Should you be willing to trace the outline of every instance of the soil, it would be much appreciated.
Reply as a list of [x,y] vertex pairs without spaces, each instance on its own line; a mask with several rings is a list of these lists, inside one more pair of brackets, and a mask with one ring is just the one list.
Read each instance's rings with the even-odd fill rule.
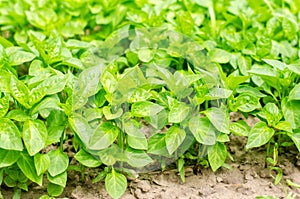
[[[184,199],[251,199],[261,196],[271,196],[279,198],[286,198],[289,194],[296,198],[300,198],[300,188],[288,186],[285,180],[289,180],[300,185],[300,154],[293,148],[280,152],[277,166],[283,170],[283,175],[282,179],[278,185],[274,186],[274,179],[276,172],[270,170],[266,164],[266,149],[263,147],[247,151],[245,150],[246,138],[230,136],[231,140],[228,144],[228,149],[233,159],[233,161],[228,158],[226,162],[230,169],[226,168],[222,168],[214,173],[208,168],[204,168],[200,166],[187,166],[185,169],[185,183],[182,182],[178,173],[174,168],[163,172],[153,172],[145,174],[140,174],[138,178],[129,180],[126,192],[121,198],[124,199],[173,199],[177,198]],[[111,198],[105,190],[104,181],[93,184],[91,180],[96,174],[96,170],[89,170],[84,183],[80,181],[80,173],[73,171],[69,172],[67,185],[61,197],[76,199],[107,199]],[[29,188],[30,192],[22,192],[22,199],[37,199],[42,195],[47,194],[46,187],[37,187],[32,184]],[[2,192],[4,199],[8,199],[12,198],[12,190],[2,186]],[[256,122],[252,120],[248,123],[252,125]]]

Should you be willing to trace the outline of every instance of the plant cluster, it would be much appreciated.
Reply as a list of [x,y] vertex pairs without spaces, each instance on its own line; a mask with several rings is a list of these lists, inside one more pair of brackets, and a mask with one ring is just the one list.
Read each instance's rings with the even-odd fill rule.
[[[158,0],[99,0],[74,1],[70,0],[1,0],[0,5],[0,183],[15,189],[15,198],[20,197],[21,189],[27,191],[29,180],[41,186],[46,183],[49,197],[61,195],[67,182],[67,170],[74,169],[82,172],[86,168],[100,167],[103,171],[92,181],[97,182],[104,179],[107,191],[114,198],[118,198],[125,192],[127,185],[126,175],[134,175],[133,171],[146,172],[155,169],[163,169],[171,162],[175,162],[181,177],[184,182],[184,163],[191,160],[208,165],[215,171],[222,166],[229,155],[225,143],[230,141],[229,134],[248,137],[246,150],[267,144],[267,161],[271,169],[278,173],[274,183],[279,183],[282,173],[277,163],[281,148],[295,146],[300,152],[300,64],[299,35],[300,5],[296,1],[240,0],[172,0],[168,1]],[[244,120],[230,122],[230,112],[257,117],[260,121],[251,128]],[[71,139],[75,154],[73,158],[67,155],[65,142]],[[72,158],[77,160],[79,166],[69,165]]]

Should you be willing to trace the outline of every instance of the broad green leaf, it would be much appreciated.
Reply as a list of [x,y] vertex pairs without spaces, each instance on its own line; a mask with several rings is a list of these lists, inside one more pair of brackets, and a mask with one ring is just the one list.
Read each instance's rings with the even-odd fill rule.
[[142,88],[138,88],[134,90],[132,94],[128,100],[131,103],[133,103],[141,101],[145,101],[151,97],[152,96],[150,92]]
[[153,59],[154,55],[153,51],[150,49],[142,48],[144,49],[139,49],[137,55],[138,53],[138,58],[143,62],[149,62]]
[[289,94],[288,101],[295,100],[300,100],[300,83],[298,84],[291,90]]
[[34,157],[34,163],[37,173],[37,175],[40,175],[47,171],[48,167],[49,169],[50,163],[50,159],[48,155],[49,154],[43,154],[37,153]]
[[236,99],[236,108],[243,112],[250,112],[256,109],[257,109],[261,108],[260,101],[259,103],[259,98],[252,95],[250,95],[246,93],[241,93]]
[[29,155],[33,156],[45,147],[45,143],[47,138],[47,130],[44,123],[40,120],[28,120],[24,122],[23,131],[23,137],[24,143],[28,151]]
[[[249,80],[250,78],[250,76],[236,76],[232,74],[234,73],[231,73],[226,80],[227,84],[229,88],[229,89],[234,90],[241,84]],[[228,98],[229,96],[227,97],[222,97],[224,98]]]
[[42,186],[43,176],[44,175],[37,175],[37,173],[34,162],[33,157],[29,156],[24,150],[21,154],[20,158],[18,159],[17,163],[19,167],[26,177],[27,177],[32,181],[36,183],[40,186]]
[[131,110],[132,115],[136,117],[145,117],[155,115],[164,109],[163,107],[155,103],[147,101],[143,101],[141,102],[137,102],[132,105]]
[[106,92],[107,93],[111,93],[111,94],[116,91],[117,87],[118,89],[118,84],[117,80],[113,74],[107,70],[103,71],[103,72],[101,76],[101,83],[103,86]]
[[86,150],[81,149],[80,151],[75,154],[75,156],[74,156],[77,161],[81,164],[87,167],[97,167],[101,165],[101,162],[98,160],[93,156],[85,151]]
[[268,127],[266,123],[264,122],[259,122],[255,124],[251,130],[248,136],[248,141],[246,147],[246,149],[248,149],[261,146],[265,144],[271,139],[275,132],[274,133],[274,129]]
[[101,161],[106,165],[110,166],[114,165],[117,161],[127,161],[127,159],[126,155],[125,155],[123,150],[117,145],[116,144],[112,144],[109,148],[106,148],[102,150],[97,153],[99,156]]
[[51,183],[64,187],[66,186],[67,178],[67,173],[66,171],[62,173],[55,176],[54,177],[49,174],[48,172],[47,177],[47,178],[49,181]]
[[282,70],[284,70],[286,68],[286,64],[283,62],[277,60],[269,59],[262,59],[263,61],[277,69]]
[[237,136],[248,136],[249,132],[250,132],[250,128],[246,122],[242,120],[238,120],[240,121],[230,123],[230,129],[231,133],[232,133]]
[[257,89],[254,87],[252,87],[248,85],[241,85],[235,90],[239,93],[247,93],[259,98],[267,97],[266,96],[266,95],[262,93]]
[[227,155],[227,151],[226,146],[222,143],[218,142],[214,145],[209,147],[208,152],[208,159],[211,167],[213,171],[215,171],[223,165],[226,159]]
[[229,134],[219,133],[219,135],[217,137],[216,141],[219,142],[223,142],[221,143],[227,142],[231,141],[230,140],[229,136],[227,135]]
[[226,51],[221,49],[216,48],[214,49],[213,50],[209,52],[209,56],[211,57],[211,61],[219,63],[227,63],[229,62],[231,58],[231,54],[230,53]]
[[[102,72],[103,68],[96,66],[98,67],[92,67],[82,71],[79,76],[78,80],[75,85],[75,87],[73,93],[73,106],[74,110],[78,109],[79,108],[86,104],[88,100],[88,97],[95,95],[100,89],[99,79],[100,79]],[[109,79],[106,80],[109,81]]]
[[224,133],[228,134],[230,133],[229,128],[229,116],[225,109],[212,107],[204,111],[204,113],[208,118],[212,124],[213,124],[216,129]]
[[166,110],[165,109],[160,112],[156,114],[149,117],[146,117],[144,118],[150,125],[156,129],[161,129],[167,124],[168,120],[168,115]]
[[14,109],[10,111],[6,116],[8,118],[12,120],[18,121],[19,122],[23,122],[27,120],[29,120],[32,118],[26,114],[23,110],[19,109]]
[[46,142],[46,145],[49,145],[56,142],[60,142],[59,141],[64,131],[67,124],[67,118],[64,112],[62,111],[52,110],[54,111],[51,111],[47,118],[47,128],[48,134]]
[[55,94],[62,91],[64,88],[68,80],[69,76],[67,75],[56,75],[48,78],[34,88],[30,91],[30,97],[29,101],[30,105],[33,105],[40,101],[44,96],[49,95]]
[[293,128],[294,129],[295,129],[299,128],[300,124],[300,100],[287,101],[286,97],[285,99],[283,99],[281,103],[282,109],[282,111],[284,115],[285,120],[291,124]]
[[229,98],[232,93],[232,91],[230,90],[225,89],[221,88],[214,88],[210,89],[208,94],[206,95],[207,99],[212,100],[220,99],[224,99]]
[[123,109],[121,108],[117,108],[119,109],[115,112],[117,113],[113,113],[111,112],[111,108],[110,106],[106,106],[102,108],[103,112],[103,113],[105,117],[107,120],[111,120],[121,117],[122,113],[123,115]]
[[0,160],[1,160],[0,164],[0,168],[3,168],[8,167],[14,164],[18,160],[20,156],[20,152],[18,151],[10,150],[0,149]]
[[47,118],[49,115],[51,110],[61,110],[60,105],[59,107],[60,103],[59,98],[56,96],[50,96],[52,97],[47,97],[43,99],[40,103],[36,104],[37,105],[33,107],[31,111],[31,115],[33,115],[39,113],[43,118]]
[[30,108],[31,106],[29,104],[29,91],[27,87],[24,83],[13,76],[11,76],[10,81],[10,85],[9,90],[12,96],[21,104],[26,108]]
[[122,174],[117,172],[113,169],[112,168],[112,172],[107,174],[105,180],[105,187],[110,196],[115,199],[119,198],[125,193],[127,186],[127,181],[126,177]]
[[21,138],[21,134],[18,129],[16,125],[10,120],[6,118],[0,118],[0,140],[1,140],[0,144],[0,148],[10,150],[22,151],[23,149],[23,144]]
[[128,121],[123,124],[124,126],[125,132],[127,133],[127,137],[128,145],[133,148],[136,149],[147,150],[148,146],[147,140],[145,135],[141,130],[141,129],[136,126],[134,122]]
[[103,122],[103,123],[99,125],[91,136],[87,148],[91,150],[99,150],[104,149],[111,145],[116,139],[120,132],[119,128],[118,128],[112,124],[114,123],[108,122]]
[[207,117],[204,118],[199,116],[194,116],[196,117],[191,118],[189,122],[189,128],[197,141],[198,142],[202,144],[209,145],[214,145],[216,142],[216,134],[215,129]]
[[166,134],[165,139],[167,149],[170,155],[172,155],[178,148],[183,142],[186,136],[186,132],[182,129],[178,127],[174,126],[173,126],[169,128]]
[[299,75],[300,75],[300,67],[299,63],[295,63],[297,64],[291,64],[287,65],[288,69],[293,72]]
[[168,121],[172,123],[179,123],[186,119],[186,118],[190,113],[191,108],[185,104],[181,102],[176,102],[170,107],[170,111],[168,117]]
[[153,162],[153,160],[151,158],[145,151],[132,149],[131,148],[127,148],[125,151],[125,155],[127,156],[127,163],[130,165],[134,167],[140,168],[145,166]]
[[275,128],[281,130],[292,133],[293,131],[292,125],[288,122],[286,121],[281,121],[275,125]]
[[83,117],[79,115],[75,115],[71,117],[69,117],[68,121],[70,126],[83,143],[87,146],[88,146],[90,139],[92,133],[93,133],[91,128],[87,120]]
[[268,103],[264,106],[263,111],[265,113],[267,121],[269,122],[267,123],[274,126],[275,125],[281,120],[282,116],[281,112],[280,111],[277,106],[273,103]]
[[49,183],[47,187],[47,191],[50,196],[57,196],[61,195],[64,189],[64,187],[56,184],[50,183]]
[[148,148],[147,152],[151,154],[158,155],[162,155],[168,157],[169,155],[166,145],[165,138],[165,134],[157,133],[151,136],[148,141]]
[[8,95],[3,96],[5,97],[0,98],[0,118],[4,117],[6,114],[9,108],[9,99]]
[[69,160],[68,156],[64,153],[59,150],[61,149],[55,149],[57,150],[53,150],[48,153],[50,160],[50,167],[48,168],[48,172],[49,172],[51,176],[55,176],[64,172],[67,168],[69,164]]
[[288,136],[292,139],[298,150],[300,153],[300,133],[298,132],[296,133],[288,133]]
[[28,62],[32,60],[36,57],[36,55],[32,53],[24,51],[21,49],[17,47],[9,47],[11,48],[6,48],[6,53],[9,58],[10,65],[13,66],[20,65],[26,62]]

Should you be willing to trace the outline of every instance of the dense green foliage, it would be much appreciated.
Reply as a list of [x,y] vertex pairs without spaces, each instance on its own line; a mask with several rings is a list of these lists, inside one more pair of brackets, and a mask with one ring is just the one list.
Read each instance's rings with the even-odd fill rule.
[[[20,188],[27,191],[28,180],[42,186],[44,175],[48,180],[47,190],[50,196],[59,196],[66,185],[68,167],[82,172],[85,167],[99,167],[103,169],[93,182],[105,179],[106,190],[114,198],[119,198],[127,188],[126,174],[130,175],[133,167],[136,171],[164,168],[169,163],[177,160],[177,166],[183,181],[185,161],[208,163],[214,171],[223,166],[228,155],[226,147],[230,134],[248,137],[246,149],[268,145],[268,160],[271,169],[278,171],[277,184],[280,179],[280,168],[276,166],[279,148],[294,146],[300,151],[300,44],[299,37],[300,3],[296,0],[169,0],[134,0],[0,0],[0,184],[15,188],[15,198],[20,195]],[[230,112],[240,112],[246,117],[252,115],[262,120],[250,128],[244,121],[230,122]],[[70,165],[64,144],[68,139],[72,139],[72,144],[76,151],[75,159],[79,162],[79,166]],[[145,133],[144,126],[150,127],[151,134]]]

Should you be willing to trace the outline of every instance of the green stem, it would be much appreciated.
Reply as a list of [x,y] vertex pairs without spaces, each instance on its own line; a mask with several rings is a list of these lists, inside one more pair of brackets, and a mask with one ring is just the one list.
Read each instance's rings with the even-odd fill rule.
[[214,38],[215,38],[216,34],[216,19],[214,10],[213,5],[212,5],[208,7],[208,9],[211,21],[211,31]]

